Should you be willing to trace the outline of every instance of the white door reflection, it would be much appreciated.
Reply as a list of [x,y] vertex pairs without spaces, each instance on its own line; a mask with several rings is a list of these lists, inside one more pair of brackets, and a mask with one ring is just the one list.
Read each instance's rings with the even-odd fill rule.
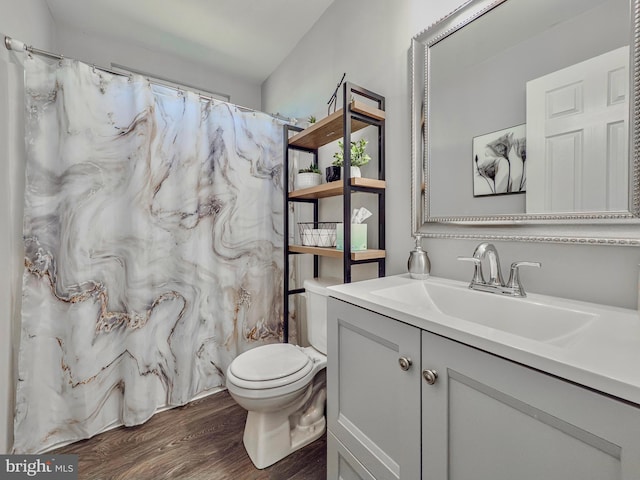
[[628,75],[629,47],[622,47],[588,60],[527,82],[526,96],[527,140],[527,180],[526,209],[527,213],[623,211],[628,210]]

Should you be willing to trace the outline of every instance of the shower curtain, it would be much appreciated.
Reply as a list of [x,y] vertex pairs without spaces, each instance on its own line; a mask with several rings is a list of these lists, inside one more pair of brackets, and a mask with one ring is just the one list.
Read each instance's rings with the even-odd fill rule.
[[182,405],[202,393],[224,384],[224,370],[236,355],[256,344],[280,341],[282,332],[283,263],[282,123],[265,114],[244,111],[223,102],[201,100],[198,95],[151,84],[141,76],[114,76],[72,59],[52,63],[29,55],[24,58],[25,74],[27,164],[24,221],[25,262],[15,424],[14,453],[37,453],[59,443],[87,438],[116,424],[134,425],[144,422],[162,405]]

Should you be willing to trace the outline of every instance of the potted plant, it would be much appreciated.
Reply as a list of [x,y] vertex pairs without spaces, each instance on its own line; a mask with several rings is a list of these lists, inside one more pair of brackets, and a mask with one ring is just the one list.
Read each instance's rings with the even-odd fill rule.
[[[350,177],[361,177],[360,167],[367,164],[372,158],[366,153],[366,146],[368,142],[364,137],[358,141],[351,141],[350,148],[351,166]],[[332,164],[335,166],[342,167],[344,166],[344,157],[343,159],[344,145],[341,139],[338,143],[339,149],[333,156],[335,159]]]
[[299,169],[298,173],[296,177],[296,189],[308,188],[309,187],[316,186],[321,184],[321,173],[317,165],[312,162],[308,167]]

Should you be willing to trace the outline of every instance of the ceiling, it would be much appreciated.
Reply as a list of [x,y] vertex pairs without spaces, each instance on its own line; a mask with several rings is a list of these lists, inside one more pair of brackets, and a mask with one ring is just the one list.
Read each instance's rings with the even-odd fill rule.
[[267,78],[292,50],[334,0],[46,0],[56,24],[107,37],[113,36],[142,47],[182,57],[211,67],[220,72],[242,77],[248,81],[260,83]]

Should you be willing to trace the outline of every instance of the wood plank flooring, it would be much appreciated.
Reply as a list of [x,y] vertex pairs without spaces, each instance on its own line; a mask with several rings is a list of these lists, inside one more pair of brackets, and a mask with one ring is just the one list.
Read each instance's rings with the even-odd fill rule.
[[154,480],[158,479],[187,480],[315,480],[326,479],[326,435],[270,467],[260,471],[254,467],[243,446],[242,440],[246,411],[237,405],[227,392],[223,391],[180,407],[156,414],[145,424],[134,427],[121,427],[82,441],[57,449],[54,454],[79,454],[79,480]]

